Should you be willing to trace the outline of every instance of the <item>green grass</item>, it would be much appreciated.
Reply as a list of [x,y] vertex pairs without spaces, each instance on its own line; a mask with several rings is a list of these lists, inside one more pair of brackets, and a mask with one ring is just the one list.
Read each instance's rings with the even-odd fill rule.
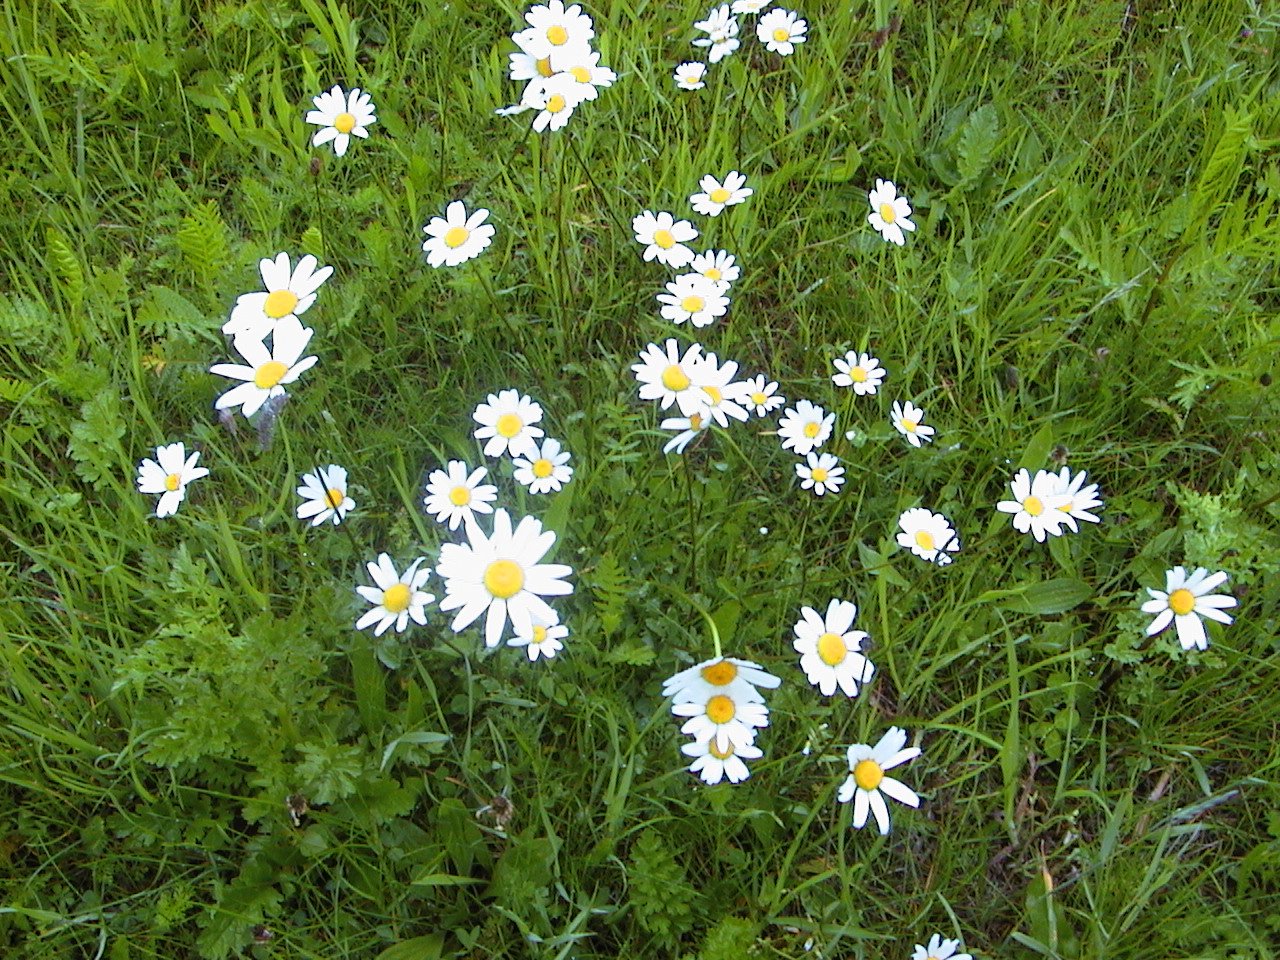
[[[810,40],[784,61],[745,41],[693,95],[672,84],[702,5],[589,3],[604,61],[621,76],[560,133],[538,137],[492,111],[520,96],[504,69],[523,6],[265,0],[14,2],[0,14],[0,113],[6,128],[0,231],[0,443],[0,952],[12,957],[808,957],[903,957],[938,930],[981,957],[1270,958],[1280,931],[1279,471],[1275,355],[1280,336],[1280,81],[1276,17],[1260,3],[1123,2],[827,4],[804,7]],[[380,641],[353,630],[364,563],[384,549],[402,564],[449,538],[419,507],[426,474],[452,456],[480,462],[469,413],[489,393],[511,385],[537,398],[578,471],[562,494],[527,498],[498,466],[502,502],[555,528],[577,590],[560,608],[573,633],[563,657],[530,666],[518,651],[483,652],[476,627],[454,637],[445,618]],[[657,411],[637,400],[629,366],[648,341],[694,336],[659,319],[653,297],[670,272],[641,261],[628,224],[643,208],[690,217],[744,266],[729,315],[695,339],[839,415],[831,443],[849,476],[837,498],[808,498],[764,420],[702,439],[685,458],[662,457]],[[321,362],[298,385],[265,450],[243,418],[234,436],[214,416],[225,313],[276,251],[312,252],[336,271],[305,319]],[[660,681],[712,652],[711,619],[726,648],[783,676],[749,781],[707,789],[685,771]],[[1104,523],[1040,547],[993,510],[1014,470],[1066,461],[1102,484]],[[790,638],[800,607],[853,599],[879,674],[856,700],[820,698],[796,668]],[[924,738],[902,777],[925,797],[919,813],[896,807],[892,834],[853,830],[836,796],[848,743],[878,739],[892,723]],[[1240,608],[1204,654],[1184,654],[1167,634],[1145,642],[1138,603],[1174,563],[1228,570]],[[439,272],[423,264],[420,227],[455,197],[492,210],[495,244],[473,263]],[[309,147],[309,98],[337,82],[372,91],[379,123],[341,159]],[[165,522],[133,488],[137,460],[180,438],[214,471]],[[294,516],[299,474],[329,461],[349,467],[359,508],[343,531],[303,528]],[[918,504],[947,514],[965,541],[952,567],[931,569],[893,544],[898,513]],[[892,177],[915,206],[919,228],[899,250],[865,225],[867,189]],[[704,172],[745,171],[756,196],[713,221],[690,215],[686,199]],[[870,348],[891,371],[882,394],[855,400],[830,385],[832,357]],[[923,404],[938,442],[913,451],[887,425],[895,398]],[[478,810],[503,793],[515,806],[505,831]],[[294,825],[286,801],[297,794],[311,807]]]

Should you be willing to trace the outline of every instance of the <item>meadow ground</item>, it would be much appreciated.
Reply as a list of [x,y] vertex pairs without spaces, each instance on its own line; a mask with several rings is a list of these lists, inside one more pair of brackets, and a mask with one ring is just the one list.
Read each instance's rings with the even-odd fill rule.
[[[7,957],[206,958],[905,958],[936,931],[978,957],[1267,958],[1280,942],[1280,593],[1277,345],[1280,341],[1280,18],[1262,2],[819,2],[799,9],[809,33],[789,57],[765,50],[746,15],[740,45],[689,92],[672,80],[708,10],[690,2],[591,2],[596,48],[619,77],[558,131],[530,132],[531,115],[494,116],[522,95],[506,68],[525,9],[511,3],[303,0],[20,0],[2,5],[0,375],[0,953]],[[570,633],[554,660],[483,645],[483,621],[457,633],[435,603],[406,632],[356,630],[367,563],[385,550],[399,569],[465,538],[423,511],[424,482],[450,458],[489,466],[500,506],[552,529],[573,593],[554,602]],[[824,451],[839,456],[847,481],[835,495],[802,490],[774,414],[702,433],[679,455],[630,370],[647,344],[674,336],[837,415]],[[261,288],[257,261],[285,251],[335,268],[303,319],[318,360],[273,414],[216,416],[232,346],[221,330],[238,296]],[[692,773],[661,682],[720,648],[780,676],[747,781],[707,786]],[[655,296],[676,271],[643,260],[630,223],[642,210],[673,211],[741,264],[728,313],[700,330],[662,319]],[[534,397],[576,471],[560,493],[531,494],[473,436],[475,406],[507,387]],[[996,510],[1016,470],[1066,466],[1100,485],[1100,522],[1038,544]],[[801,610],[852,600],[875,674],[855,698],[811,687],[791,643]],[[1186,650],[1138,608],[1176,565],[1228,572],[1235,624],[1210,627],[1208,650]],[[876,742],[894,725],[923,753],[893,773],[922,797],[918,811],[892,803],[892,830],[853,829],[845,747]],[[474,260],[437,270],[424,262],[422,228],[454,199],[489,210],[494,242]],[[370,91],[378,119],[342,156],[312,142],[311,99],[336,84]],[[209,469],[170,518],[135,487],[138,461],[179,440]],[[348,468],[355,507],[339,528],[297,519],[301,475],[331,462]],[[916,506],[944,513],[963,543],[950,566],[928,564],[896,544],[899,515]],[[866,223],[877,178],[898,184],[918,226],[899,248]],[[742,170],[755,194],[712,219],[689,208],[701,176]],[[877,394],[833,384],[834,358],[867,350],[889,371]],[[919,403],[937,434],[917,450],[888,421],[893,400]]]

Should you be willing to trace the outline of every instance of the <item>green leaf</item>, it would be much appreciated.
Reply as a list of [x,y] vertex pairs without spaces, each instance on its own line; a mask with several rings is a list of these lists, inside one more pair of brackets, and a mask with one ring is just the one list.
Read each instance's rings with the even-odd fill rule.
[[438,960],[442,953],[444,940],[441,934],[430,934],[399,943],[387,948],[377,955],[376,960]]
[[451,874],[437,873],[426,873],[416,877],[409,882],[414,886],[458,886],[482,883],[485,881],[476,878],[466,877]]
[[432,746],[438,746],[448,742],[451,738],[450,734],[428,731],[414,731],[403,735],[390,742],[385,748],[379,770],[386,770],[394,755],[402,745]]
[[995,106],[986,103],[970,114],[961,132],[958,147],[958,167],[963,183],[972,182],[985,171],[990,162],[999,138],[999,121]]
[[1047,460],[1052,449],[1054,441],[1053,428],[1051,423],[1046,422],[1034,434],[1024,450],[1017,464],[1018,469],[1025,468],[1032,471],[1041,469]]
[[[1093,596],[1094,591],[1088,584],[1080,580],[1061,578],[1027,585],[1017,590],[1006,592],[999,606],[1013,611],[1040,615],[1057,614],[1073,609]],[[999,592],[991,591],[983,597]]]

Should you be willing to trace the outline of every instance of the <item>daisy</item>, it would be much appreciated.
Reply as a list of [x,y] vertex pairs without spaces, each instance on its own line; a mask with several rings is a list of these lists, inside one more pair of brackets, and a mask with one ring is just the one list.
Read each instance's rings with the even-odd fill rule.
[[782,679],[767,672],[757,663],[733,657],[718,657],[695,665],[677,673],[663,682],[662,693],[664,698],[673,698],[675,702],[705,702],[715,695],[724,694],[737,701],[764,702],[757,688],[775,689],[780,685]]
[[742,203],[754,193],[753,189],[745,187],[746,177],[735,170],[727,174],[722,184],[709,174],[703,177],[699,182],[703,192],[692,194],[689,201],[696,212],[711,216],[718,216],[726,207]]
[[590,41],[595,35],[591,17],[584,13],[580,5],[574,4],[566,8],[560,0],[549,0],[548,4],[539,4],[532,7],[523,16],[531,28],[525,32],[526,41],[520,45],[538,57],[549,57],[558,49],[568,46],[580,45]]
[[679,324],[689,320],[694,327],[704,327],[726,313],[730,303],[729,298],[723,294],[729,285],[708,279],[699,273],[680,274],[674,281],[664,284],[668,293],[658,293],[655,298],[662,304],[660,312],[662,317]]
[[997,502],[997,511],[1013,514],[1013,526],[1018,532],[1025,533],[1030,532],[1038,542],[1044,542],[1048,534],[1059,536],[1062,532],[1062,527],[1070,518],[1069,510],[1071,499],[1069,495],[1056,493],[1058,478],[1053,474],[1043,470],[1038,471],[1033,479],[1026,468],[1019,470],[1010,483],[1012,494],[1015,499]]
[[556,65],[559,72],[571,75],[579,86],[580,101],[595,101],[598,97],[598,88],[611,87],[617,78],[616,72],[599,64],[601,54],[586,47],[574,48],[560,59],[553,57],[551,62]]
[[954,952],[961,946],[961,941],[957,939],[944,939],[938,934],[933,934],[927,945],[915,945],[911,960],[974,960],[970,954]]
[[732,783],[738,783],[750,777],[750,772],[744,760],[753,760],[762,757],[762,751],[752,743],[739,746],[729,743],[724,750],[719,749],[714,741],[709,740],[703,743],[688,743],[681,746],[682,753],[694,759],[688,768],[691,773],[698,774],[706,785],[716,785],[726,778]]
[[532,81],[524,91],[519,109],[533,109],[538,111],[532,123],[533,132],[556,131],[565,127],[577,106],[585,100],[595,98],[595,88],[589,83],[580,83],[572,73],[558,73],[549,78]]
[[469,215],[464,204],[460,201],[453,201],[447,206],[445,217],[434,217],[423,229],[428,238],[421,244],[429,265],[435,268],[458,265],[477,256],[489,246],[495,233],[495,227],[484,223],[490,212],[482,207]]
[[838,685],[848,697],[858,695],[858,683],[868,683],[874,674],[874,665],[860,652],[863,641],[868,639],[867,633],[850,629],[857,614],[856,604],[832,598],[824,617],[811,607],[804,606],[801,611],[802,619],[794,627],[793,648],[801,654],[800,665],[811,684],[817,685],[824,696],[832,696]]
[[934,513],[924,508],[912,508],[903,512],[899,519],[900,532],[896,538],[899,545],[924,560],[944,567],[953,560],[948,554],[957,552],[962,548],[956,532],[942,514]]
[[376,587],[356,586],[357,594],[375,606],[356,621],[355,629],[360,630],[376,623],[373,634],[380,637],[393,623],[397,632],[404,632],[410,619],[421,625],[426,623],[425,607],[434,601],[434,596],[419,589],[430,576],[430,568],[418,569],[427,559],[419,556],[406,570],[403,575],[397,573],[389,555],[381,552],[376,562],[368,562],[366,567]]
[[568,627],[558,623],[558,618],[553,611],[553,618],[548,622],[536,617],[531,618],[529,629],[524,632],[517,630],[515,636],[507,640],[507,645],[513,647],[524,647],[530,662],[536,661],[540,656],[548,660],[554,658],[564,647],[563,641],[568,635]]
[[724,4],[711,10],[706,20],[694,23],[694,28],[709,35],[692,41],[694,46],[710,48],[708,58],[712,65],[737,50],[740,44],[738,39],[739,27],[736,19],[732,14],[728,4]]
[[347,495],[347,471],[340,465],[331,465],[317,469],[315,473],[303,474],[302,485],[297,488],[296,493],[304,502],[297,507],[297,515],[299,519],[311,518],[311,526],[317,526],[331,519],[336,527],[355,506],[354,500]]
[[197,450],[187,457],[183,442],[167,444],[156,447],[156,459],[145,458],[139,463],[136,481],[140,494],[161,494],[156,507],[156,517],[163,518],[175,514],[180,504],[185,498],[186,486],[193,481],[207,476],[210,471],[206,468],[195,466],[200,454]]
[[834,455],[827,453],[819,455],[811,452],[807,456],[807,463],[796,463],[796,472],[802,482],[801,487],[806,490],[812,489],[816,495],[821,496],[828,492],[835,496],[844,481],[844,468],[838,466],[838,460]]
[[894,182],[877,179],[875,189],[869,192],[868,197],[872,211],[868,216],[868,221],[882,236],[885,240],[900,246],[905,245],[904,229],[909,232],[915,231],[915,225],[909,218],[912,211],[906,198],[898,196]]
[[806,38],[807,22],[792,11],[776,8],[761,16],[757,26],[757,36],[760,42],[765,44],[767,50],[786,56],[794,52],[795,44],[804,43]]
[[429,475],[424,507],[440,523],[448,523],[449,530],[454,531],[464,519],[469,524],[474,522],[474,513],[488,514],[493,512],[492,501],[496,500],[497,488],[493,485],[480,483],[487,475],[487,468],[482,465],[469,473],[465,462],[458,460],[450,460],[445,470],[435,470]]
[[273,259],[261,259],[259,267],[265,291],[240,295],[221,332],[231,336],[262,340],[273,331],[276,325],[287,317],[294,317],[305,312],[316,301],[315,293],[334,271],[330,265],[318,270],[315,256],[305,255],[299,261],[296,268],[292,268],[289,254],[281,252]]
[[1206,568],[1198,567],[1188,576],[1184,567],[1176,566],[1166,572],[1166,591],[1145,588],[1152,598],[1141,606],[1142,613],[1158,614],[1146,630],[1148,636],[1155,635],[1174,623],[1180,644],[1184,650],[1207,649],[1208,639],[1201,616],[1225,624],[1232,624],[1233,618],[1222,609],[1237,606],[1238,600],[1229,594],[1212,594],[1213,590],[1227,581],[1228,573],[1220,571],[1211,575]]
[[323,128],[316,132],[312,140],[312,146],[319,146],[332,141],[335,155],[340,157],[345,154],[352,136],[368,138],[368,125],[376,122],[375,108],[368,93],[355,88],[345,95],[340,85],[336,85],[327,92],[313,98],[314,110],[308,112],[305,119],[307,123],[318,125]]
[[691,266],[693,270],[710,280],[727,284],[731,284],[739,279],[740,269],[736,264],[735,256],[725,251],[708,250],[694,257]]
[[249,418],[269,399],[287,394],[283,386],[292,383],[318,361],[316,356],[301,357],[313,334],[313,329],[303,327],[295,316],[287,316],[277,324],[272,335],[272,346],[269,351],[261,340],[237,337],[233,345],[249,365],[229,364],[215,364],[209,369],[212,374],[245,381],[220,396],[214,404],[220,410],[241,406],[242,415]]
[[732,4],[732,12],[735,14],[753,15],[758,13],[769,4],[772,0],[735,0]]
[[702,395],[702,408],[699,412],[709,416],[722,427],[728,427],[728,417],[744,422],[749,419],[750,413],[736,400],[740,395],[740,386],[732,381],[738,369],[738,363],[729,360],[721,367],[715,353],[709,353],[695,363],[691,375],[694,385]]
[[660,423],[660,429],[680,431],[663,446],[663,453],[671,453],[682,454],[689,443],[696,437],[707,430],[712,422],[709,414],[695,412],[686,417],[678,417],[666,418]]
[[541,522],[534,517],[523,517],[513,531],[510,516],[504,508],[494,512],[492,536],[486,537],[477,525],[467,525],[468,544],[445,543],[441,547],[436,572],[445,582],[445,596],[440,603],[440,610],[447,611],[460,608],[451,625],[454,632],[460,632],[486,612],[485,645],[492,648],[501,642],[508,616],[517,635],[531,634],[535,617],[546,623],[557,622],[556,614],[541,597],[571,594],[574,587],[562,579],[572,574],[572,567],[560,564],[544,564],[539,562],[555,543],[555,532],[543,530]]
[[779,423],[778,436],[782,438],[782,449],[792,449],[797,456],[805,456],[817,448],[822,446],[830,436],[833,428],[835,414],[826,414],[822,407],[816,405],[807,400],[799,400],[795,408],[786,408]]
[[878,360],[868,354],[849,351],[844,357],[835,359],[833,363],[838,372],[831,377],[835,386],[852,387],[857,396],[874,395],[887,373]]
[[637,242],[647,245],[642,258],[647,262],[656,259],[663,264],[678,270],[690,264],[695,256],[693,252],[685,243],[698,237],[698,230],[686,220],[675,221],[671,213],[661,211],[656,214],[646,210],[632,220]]
[[743,399],[750,402],[753,406],[757,416],[763,417],[786,403],[785,398],[777,394],[778,385],[776,381],[769,381],[762,375],[758,375],[753,378],[743,381],[739,384],[738,399]]
[[705,701],[682,702],[672,705],[673,714],[689,718],[680,729],[682,733],[693,736],[698,744],[713,742],[716,749],[727,753],[730,745],[740,748],[753,744],[757,729],[768,726],[768,708],[763,702],[733,697],[725,693],[717,693]]
[[560,490],[572,477],[573,469],[567,465],[572,454],[562,451],[560,441],[547,437],[539,447],[535,442],[526,447],[522,455],[514,458],[514,479],[529,488],[531,493],[538,494]]
[[896,400],[891,407],[891,421],[893,425],[907,440],[913,446],[919,448],[923,441],[931,442],[935,429],[922,423],[925,416],[924,411],[909,401],[902,403]]
[[678,342],[673,338],[668,338],[663,349],[651,342],[640,355],[641,363],[630,366],[640,384],[639,398],[643,400],[657,400],[664,411],[676,403],[686,416],[699,410],[705,396],[692,379],[702,352],[701,344],[692,344],[681,356]]
[[544,435],[544,431],[534,425],[542,419],[543,411],[539,404],[513,388],[488,397],[488,402],[479,404],[473,413],[473,419],[481,425],[473,434],[476,439],[487,440],[484,450],[486,456],[500,456],[509,451],[514,456]]
[[853,827],[860,829],[866,824],[869,812],[874,813],[881,835],[887,835],[890,829],[890,818],[884,795],[913,808],[919,807],[920,797],[913,791],[895,779],[885,776],[885,772],[920,755],[920,748],[905,748],[907,734],[900,728],[892,727],[874,747],[864,744],[854,744],[848,748],[849,776],[839,789],[837,799],[842,803],[854,799]]
[[1065,514],[1063,522],[1075,532],[1079,531],[1075,520],[1083,520],[1094,523],[1099,523],[1101,519],[1089,511],[1103,506],[1103,502],[1097,497],[1098,489],[1097,483],[1084,486],[1087,474],[1084,470],[1072,476],[1070,469],[1064,465],[1052,485],[1052,492],[1068,498],[1068,502],[1057,508]]
[[707,68],[706,64],[699,62],[686,62],[677,66],[674,73],[674,80],[679,88],[690,91],[701,89],[705,86],[705,79]]

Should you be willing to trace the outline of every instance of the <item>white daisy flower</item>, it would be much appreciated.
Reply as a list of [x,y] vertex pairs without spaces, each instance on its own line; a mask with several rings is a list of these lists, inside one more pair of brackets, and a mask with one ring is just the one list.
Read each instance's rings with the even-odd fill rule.
[[535,443],[528,445],[522,454],[514,458],[514,479],[529,488],[531,493],[536,494],[558,491],[572,478],[573,469],[567,465],[572,454],[562,451],[560,441],[546,437],[540,447]]
[[656,214],[646,210],[632,220],[637,242],[647,245],[642,258],[647,262],[656,259],[661,263],[675,269],[680,269],[690,264],[695,256],[686,243],[699,237],[698,230],[687,220],[676,221],[670,213],[661,211]]
[[262,258],[259,265],[265,291],[240,295],[221,331],[230,336],[261,340],[273,332],[276,325],[285,318],[302,314],[316,301],[315,293],[333,272],[333,267],[327,266],[317,270],[317,259],[307,254],[300,259],[296,268],[292,268],[289,254],[281,252],[273,259]]
[[753,760],[762,757],[762,751],[753,744],[737,746],[729,742],[722,751],[712,739],[701,743],[695,742],[681,745],[681,753],[694,759],[688,768],[690,772],[696,774],[708,785],[718,784],[725,778],[736,784],[750,777],[750,772],[744,760]]
[[738,49],[740,43],[738,39],[739,27],[737,20],[732,14],[728,3],[711,10],[706,20],[694,23],[694,28],[707,34],[708,36],[692,40],[693,46],[709,48],[708,60],[712,65]]
[[868,221],[882,236],[885,240],[900,246],[905,244],[904,229],[909,232],[915,231],[915,224],[910,220],[911,208],[905,197],[898,196],[894,182],[877,179],[875,189],[869,192],[868,197],[872,211],[868,216]]
[[686,416],[699,410],[705,402],[705,396],[693,379],[702,351],[701,344],[694,343],[681,356],[678,341],[668,337],[662,349],[651,342],[640,355],[641,363],[630,366],[640,384],[639,398],[643,400],[658,400],[661,409],[668,409],[675,403]]
[[707,250],[695,257],[691,264],[692,270],[710,280],[726,284],[731,284],[739,279],[740,269],[736,264],[735,256],[725,251]]
[[753,189],[745,187],[746,177],[736,170],[728,173],[722,183],[709,174],[702,177],[700,183],[703,192],[693,194],[690,198],[691,205],[696,212],[710,216],[718,216],[726,207],[742,203],[754,193]]
[[868,354],[849,350],[844,357],[835,359],[833,363],[838,372],[831,377],[836,386],[852,387],[857,396],[874,395],[887,373],[878,360]]
[[598,97],[598,88],[611,87],[617,78],[616,72],[599,64],[601,54],[586,47],[578,47],[558,59],[552,58],[559,72],[571,75],[579,86],[581,101],[595,101]]
[[894,401],[891,410],[891,421],[893,425],[907,440],[911,445],[918,448],[922,445],[922,441],[931,442],[935,432],[934,428],[923,423],[925,412],[909,401],[904,402]]
[[663,682],[662,692],[663,698],[673,698],[675,702],[705,702],[715,695],[724,694],[737,701],[763,702],[763,697],[756,688],[774,689],[780,685],[782,679],[767,672],[757,663],[733,657],[720,657],[702,662],[677,673]]
[[948,554],[961,550],[960,540],[945,516],[922,508],[910,508],[902,513],[899,519],[900,532],[896,538],[898,544],[922,559],[944,567],[953,560]]
[[957,939],[945,939],[935,933],[929,940],[927,945],[915,945],[911,960],[974,960],[970,954],[954,952],[961,946],[961,941]]
[[722,427],[727,427],[729,417],[744,423],[751,415],[738,401],[741,386],[732,380],[738,369],[738,363],[727,360],[724,365],[720,365],[716,353],[709,353],[695,363],[691,375],[694,385],[702,393],[702,407],[699,412],[709,416]]
[[480,483],[488,474],[488,469],[482,465],[469,473],[467,464],[459,460],[450,460],[445,470],[435,470],[429,475],[424,507],[440,523],[448,523],[449,530],[454,531],[464,520],[469,524],[475,521],[474,513],[488,514],[493,512],[492,502],[496,499],[498,489],[494,485]]
[[548,3],[535,5],[525,13],[524,17],[530,28],[522,33],[524,40],[519,42],[522,48],[539,58],[550,57],[558,50],[565,47],[579,46],[592,40],[595,35],[592,20],[577,3],[566,8],[560,0],[548,0]]
[[786,408],[779,424],[778,435],[782,440],[782,449],[791,449],[797,456],[805,456],[817,448],[822,446],[830,436],[834,425],[835,414],[826,414],[822,407],[816,405],[807,400],[799,400],[794,408]]
[[425,607],[434,601],[434,596],[419,589],[430,576],[430,568],[418,569],[427,559],[419,556],[401,575],[396,570],[388,554],[382,552],[375,562],[366,563],[366,567],[376,587],[356,586],[357,594],[375,606],[356,621],[355,629],[360,630],[375,624],[374,635],[379,637],[394,624],[397,632],[404,632],[410,619],[421,626],[426,623]]
[[368,138],[367,126],[377,121],[373,103],[369,94],[356,88],[345,94],[340,86],[336,85],[327,92],[313,98],[314,110],[308,112],[305,119],[307,123],[318,125],[323,128],[316,132],[312,140],[312,146],[319,146],[332,141],[335,155],[341,157],[345,154],[352,136]]
[[538,78],[530,82],[523,93],[520,104],[501,113],[515,113],[530,109],[538,111],[532,122],[533,132],[557,131],[565,127],[578,105],[588,99],[594,99],[594,87],[588,83],[581,83],[571,73],[558,73],[547,79]]
[[317,469],[315,473],[305,473],[302,478],[302,485],[297,488],[296,494],[304,500],[297,508],[297,518],[302,519],[311,519],[311,526],[317,526],[331,519],[334,525],[338,525],[355,506],[355,502],[347,493],[347,483],[348,475],[346,469],[338,465],[331,464]]
[[802,43],[806,40],[807,21],[798,17],[797,13],[785,9],[775,8],[762,16],[757,23],[757,36],[760,42],[766,45],[766,49],[784,56],[792,54],[796,44]]
[[525,648],[530,663],[536,661],[540,656],[548,660],[554,658],[564,647],[563,641],[569,634],[567,626],[560,624],[553,610],[553,618],[548,622],[535,616],[531,618],[529,627],[526,631],[517,630],[514,636],[507,641],[508,646]]
[[477,256],[489,246],[495,233],[495,227],[484,222],[490,213],[487,209],[481,208],[468,215],[465,205],[460,201],[453,201],[447,206],[445,217],[434,217],[423,229],[428,238],[421,244],[429,265],[435,268],[458,265]]
[[1100,518],[1095,514],[1088,511],[1103,507],[1103,501],[1098,498],[1098,484],[1084,486],[1087,475],[1087,471],[1081,471],[1073,476],[1069,468],[1064,465],[1056,477],[1051,492],[1068,498],[1068,502],[1057,508],[1066,514],[1063,522],[1074,532],[1078,532],[1077,519],[1099,524]]
[[1238,605],[1237,599],[1228,594],[1212,594],[1213,590],[1228,581],[1228,573],[1221,571],[1211,574],[1206,568],[1196,567],[1189,576],[1183,566],[1176,566],[1166,572],[1166,591],[1146,588],[1152,599],[1142,604],[1142,612],[1157,615],[1145,632],[1150,637],[1166,629],[1172,621],[1175,626],[1179,641],[1183,649],[1207,649],[1208,638],[1201,616],[1227,625],[1233,623],[1233,618],[1222,610]]
[[732,4],[732,13],[740,15],[752,15],[757,14],[769,4],[772,0],[735,0]]
[[718,750],[726,753],[731,743],[736,749],[751,745],[758,729],[768,726],[768,708],[763,702],[733,697],[725,693],[716,693],[705,701],[682,702],[672,705],[673,715],[688,717],[680,732],[692,736],[699,744],[712,741]]
[[1055,493],[1059,479],[1053,474],[1043,470],[1038,470],[1033,479],[1025,468],[1018,471],[1010,483],[1014,500],[999,501],[995,507],[999,511],[1013,514],[1013,526],[1018,532],[1025,533],[1030,532],[1038,542],[1044,542],[1048,535],[1061,536],[1063,526],[1070,520],[1069,510],[1061,509],[1071,504],[1070,495]]
[[890,832],[890,818],[884,795],[913,808],[919,807],[920,799],[915,792],[897,780],[886,776],[885,772],[920,755],[920,748],[905,748],[907,738],[904,730],[893,726],[874,747],[864,744],[853,744],[848,750],[849,776],[840,788],[837,797],[840,803],[854,799],[853,827],[860,829],[866,824],[869,812],[874,814],[882,836]]
[[709,280],[697,272],[677,276],[674,281],[665,283],[666,293],[657,293],[656,298],[662,305],[660,311],[662,317],[679,324],[689,320],[694,327],[704,327],[726,313],[730,302],[729,298],[725,295],[728,285]]
[[220,396],[215,403],[216,409],[221,410],[240,406],[244,417],[250,417],[269,399],[286,394],[284,386],[292,383],[317,362],[316,356],[301,357],[315,331],[303,327],[295,316],[290,315],[281,320],[274,329],[270,351],[260,340],[242,337],[235,338],[234,346],[249,365],[229,364],[215,364],[209,369],[212,374],[245,381]]
[[737,399],[747,401],[752,405],[757,416],[763,417],[786,403],[785,398],[777,394],[778,385],[776,381],[768,381],[766,377],[761,374],[740,383]]
[[844,468],[839,466],[837,457],[829,453],[817,454],[811,452],[807,456],[807,463],[796,463],[796,472],[802,482],[801,487],[806,490],[812,489],[815,495],[821,496],[828,492],[835,496],[844,481]]
[[695,412],[686,417],[675,417],[663,419],[660,425],[660,429],[680,431],[663,446],[663,453],[671,453],[682,454],[689,443],[696,437],[708,429],[712,421],[709,413],[703,412]]
[[200,453],[194,450],[188,458],[182,441],[156,447],[156,459],[145,458],[139,463],[136,481],[140,493],[160,496],[156,506],[156,518],[162,518],[173,515],[185,498],[186,486],[193,481],[207,476],[210,471],[206,468],[196,466]]
[[[514,81],[525,82],[541,78],[547,78],[559,71],[553,68],[550,56],[539,58],[524,49],[522,43],[528,41],[531,35],[529,31],[522,31],[512,35],[512,40],[522,47],[521,49],[508,55],[509,65],[509,78]],[[586,49],[590,49],[589,44]]]
[[686,62],[677,66],[674,73],[674,80],[679,88],[690,91],[701,89],[705,86],[705,80],[707,69],[706,64],[699,62]]
[[474,433],[475,439],[486,440],[484,455],[493,457],[500,456],[510,451],[513,456],[520,453],[537,439],[544,436],[544,430],[533,425],[542,420],[542,406],[512,387],[496,395],[490,394],[487,403],[480,403],[473,413],[473,418],[480,426]]
[[793,648],[801,654],[800,665],[811,684],[818,686],[823,696],[832,696],[838,686],[849,697],[857,696],[860,684],[868,683],[874,674],[874,667],[861,651],[862,643],[869,638],[867,633],[850,629],[858,611],[855,604],[837,599],[831,599],[824,617],[808,605],[801,609],[802,618],[794,627]]
[[492,536],[486,537],[477,525],[467,525],[468,544],[445,544],[441,546],[436,572],[445,582],[445,596],[440,603],[440,610],[447,611],[460,608],[451,625],[454,632],[460,632],[486,612],[485,641],[487,647],[497,646],[501,640],[509,616],[516,635],[530,634],[535,617],[545,623],[559,622],[555,612],[541,597],[571,594],[574,587],[562,579],[573,573],[572,567],[561,564],[544,564],[539,562],[555,543],[555,532],[543,530],[541,522],[534,517],[523,517],[513,532],[510,516],[504,508],[494,512]]

